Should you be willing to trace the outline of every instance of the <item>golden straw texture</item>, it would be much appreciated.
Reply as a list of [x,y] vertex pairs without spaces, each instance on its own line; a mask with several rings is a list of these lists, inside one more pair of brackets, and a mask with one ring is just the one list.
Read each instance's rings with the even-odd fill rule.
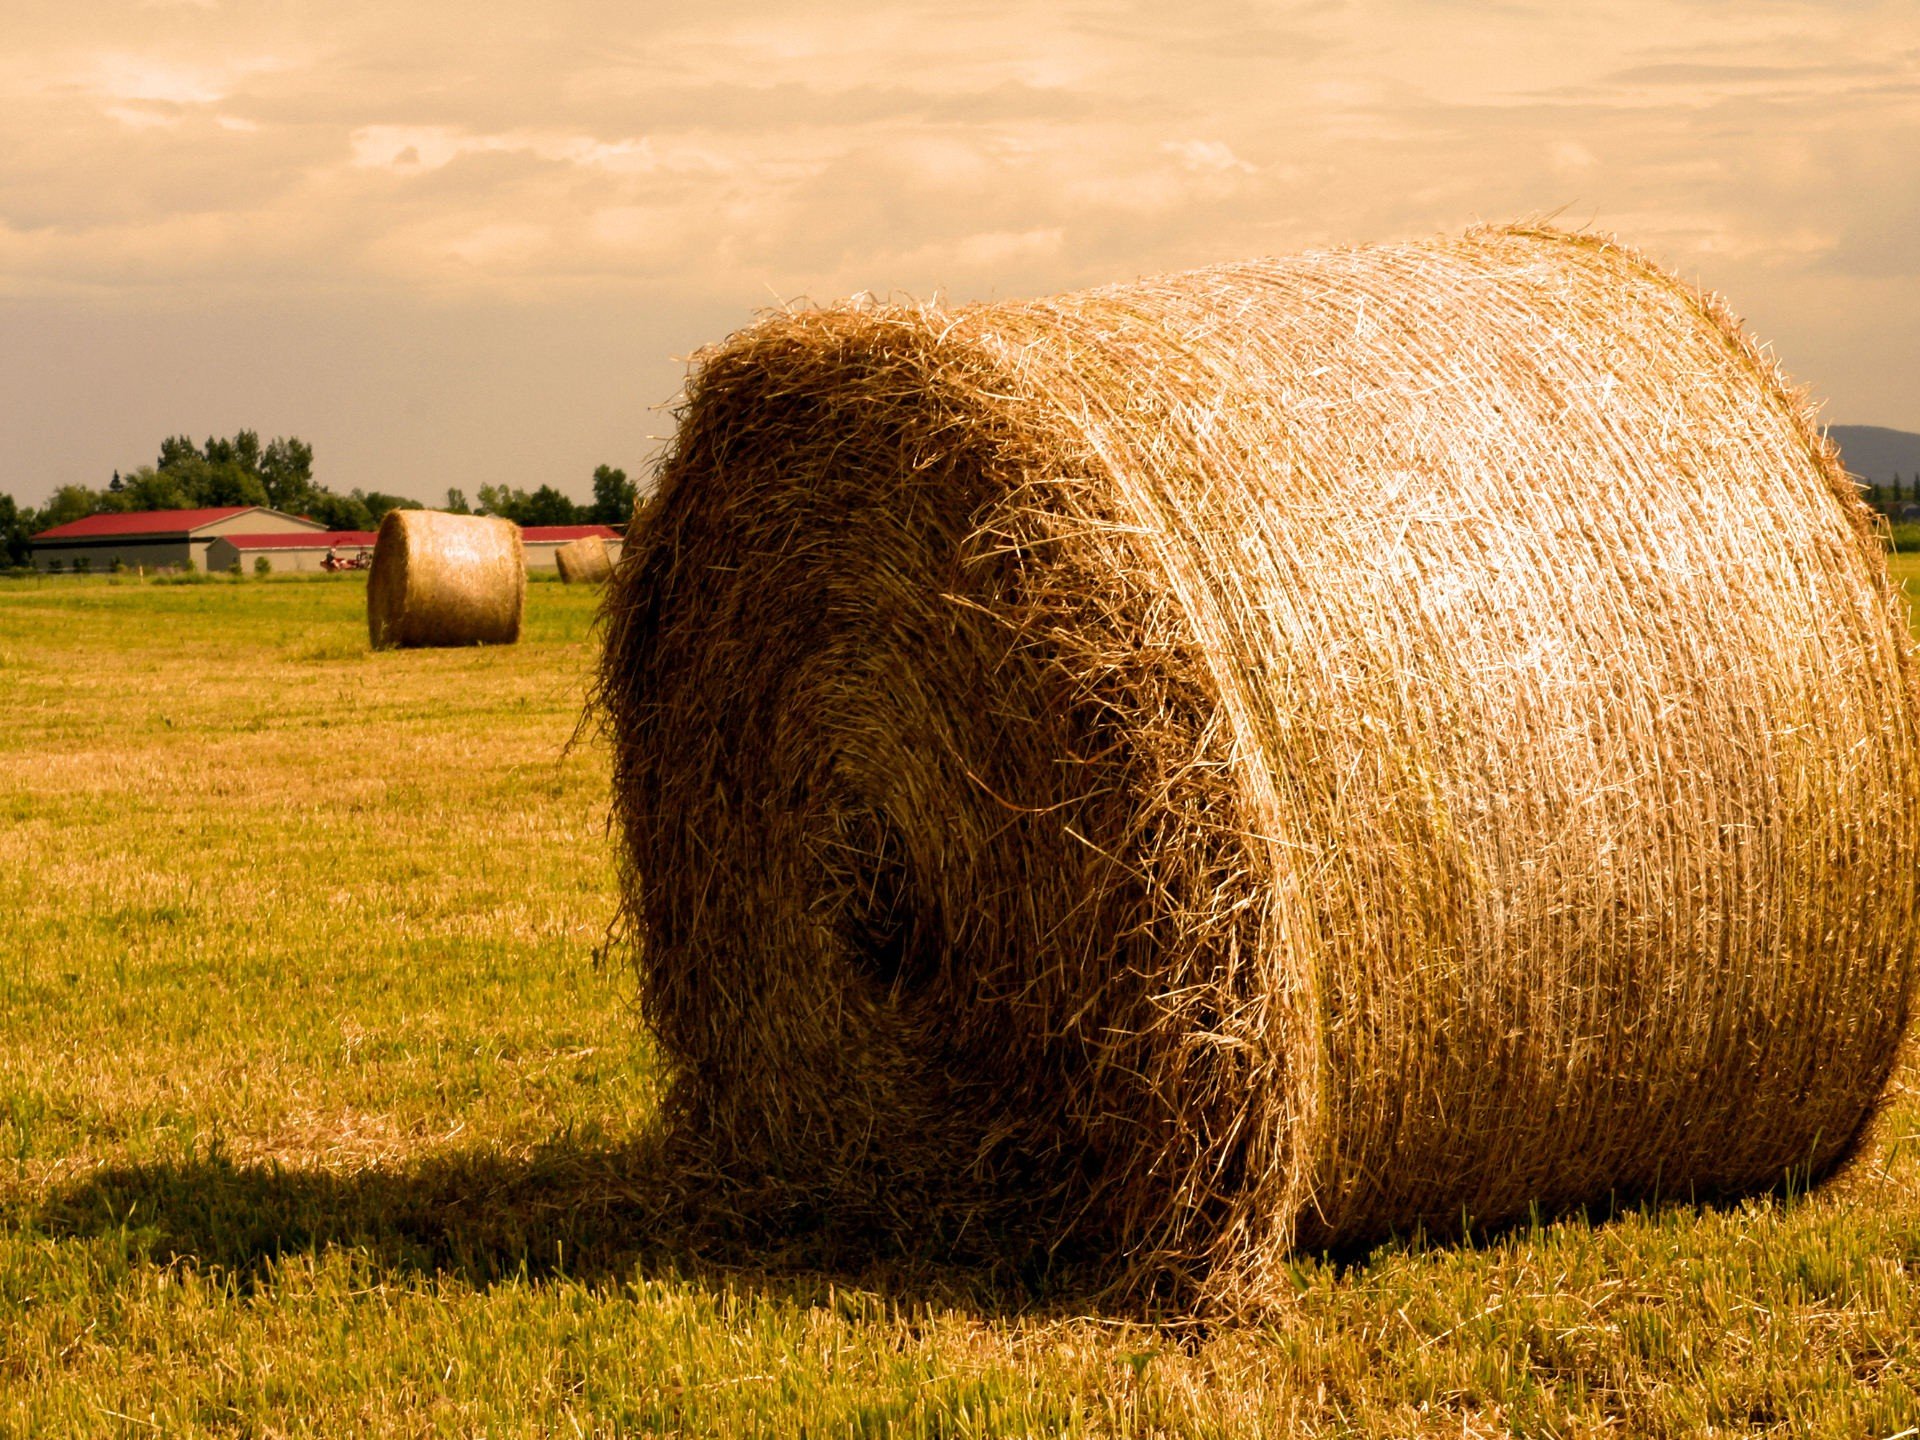
[[596,535],[582,538],[559,546],[555,551],[556,566],[563,583],[601,584],[611,577],[613,567],[605,541],[602,537]]
[[367,594],[369,636],[373,648],[510,644],[519,639],[525,587],[525,568],[520,527],[504,519],[418,510],[392,510],[383,518],[376,541]]
[[646,1013],[678,1071],[677,1110],[729,1171],[766,1175],[963,1249],[968,1236],[1104,1256],[1118,1286],[1236,1304],[1271,1294],[1285,1253],[1630,1196],[1732,1194],[1830,1168],[1851,1146],[1881,1090],[1909,1011],[1920,837],[1913,668],[1867,515],[1799,402],[1717,305],[1613,243],[1543,231],[1486,230],[1453,240],[1257,261],[1038,301],[954,309],[858,307],[777,315],[700,356],[672,452],[610,592],[603,679]]

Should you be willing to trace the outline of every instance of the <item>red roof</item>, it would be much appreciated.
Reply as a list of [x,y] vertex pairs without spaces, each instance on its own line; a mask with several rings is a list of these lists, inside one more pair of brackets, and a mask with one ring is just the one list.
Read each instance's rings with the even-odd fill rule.
[[620,532],[613,527],[605,525],[574,525],[564,526],[524,527],[522,531],[523,541],[539,543],[562,542],[594,537],[606,539],[620,539]]
[[299,531],[274,533],[226,535],[219,538],[242,550],[271,549],[295,549],[364,548],[373,546],[377,537],[375,532],[343,531]]
[[116,512],[97,514],[50,528],[31,537],[33,541],[184,534],[261,507],[251,506],[231,506],[194,509]]

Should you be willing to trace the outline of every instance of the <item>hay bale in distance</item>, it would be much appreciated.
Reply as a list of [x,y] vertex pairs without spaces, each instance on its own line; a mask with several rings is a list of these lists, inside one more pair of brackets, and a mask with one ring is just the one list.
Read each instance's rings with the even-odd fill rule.
[[604,584],[611,576],[613,568],[605,540],[595,534],[558,546],[554,552],[557,569],[564,583]]
[[383,518],[376,540],[367,593],[369,636],[374,648],[512,644],[519,638],[525,591],[525,567],[519,526],[504,519],[419,510],[392,510]]
[[1919,925],[1920,761],[1909,645],[1865,511],[1800,403],[1719,306],[1613,243],[1532,230],[1488,230],[1454,240],[1257,261],[1038,301],[953,309],[864,307],[776,315],[701,355],[660,487],[609,592],[603,677],[646,1015],[680,1076],[675,1101],[731,1168],[804,1180],[845,1207],[966,1220],[1012,1239],[1118,1257],[1115,1283],[1233,1303],[1274,1293],[1277,1262],[1294,1246],[1338,1246],[1628,1196],[1729,1195],[1828,1168],[1847,1153],[1881,1091],[1907,1018]]

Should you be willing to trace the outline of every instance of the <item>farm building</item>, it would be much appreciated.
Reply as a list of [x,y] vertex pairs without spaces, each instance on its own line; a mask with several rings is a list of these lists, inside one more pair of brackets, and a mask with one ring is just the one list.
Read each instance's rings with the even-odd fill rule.
[[266,558],[270,570],[276,573],[318,572],[325,568],[324,562],[329,553],[349,562],[370,554],[376,538],[372,531],[298,531],[221,535],[207,549],[207,567],[210,571],[253,570],[258,559]]
[[267,533],[325,532],[321,523],[260,506],[231,506],[196,509],[106,513],[90,516],[40,532],[32,537],[34,568],[44,572],[75,570],[104,571],[116,565],[154,569],[194,567],[207,568],[211,545],[224,538]]
[[[374,532],[319,532],[304,531],[225,536],[208,549],[207,566],[210,570],[252,570],[255,557],[266,556],[274,573],[319,571],[329,550],[350,561],[363,552],[370,554],[376,538]],[[556,569],[555,553],[561,545],[586,536],[599,536],[607,542],[611,557],[617,558],[620,539],[618,530],[602,525],[523,527],[522,537],[527,568]]]
[[[348,560],[374,546],[372,532],[327,530],[320,522],[262,507],[235,507],[98,514],[33,535],[33,563],[40,571],[109,570],[116,564],[149,569],[182,568],[189,564],[207,571],[252,570],[255,557],[266,556],[273,572],[319,571],[329,550]],[[604,525],[525,527],[522,532],[528,569],[556,569],[555,553],[561,545],[594,535],[604,539],[611,558],[618,560],[622,532]]]
[[623,535],[616,528],[605,525],[523,526],[522,535],[526,565],[529,571],[542,568],[550,570],[557,569],[555,553],[560,546],[576,540],[597,536],[606,542],[610,559],[617,563]]

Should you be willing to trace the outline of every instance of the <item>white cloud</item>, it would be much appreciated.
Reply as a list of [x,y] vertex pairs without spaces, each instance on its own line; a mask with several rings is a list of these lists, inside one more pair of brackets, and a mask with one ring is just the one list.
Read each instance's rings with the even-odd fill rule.
[[1556,174],[1569,176],[1591,171],[1599,164],[1598,158],[1588,146],[1574,141],[1561,140],[1553,142],[1549,150],[1549,164]]
[[110,53],[97,58],[86,84],[96,94],[108,100],[161,102],[180,105],[216,103],[226,97],[231,81],[228,72],[188,65],[139,54]]
[[300,68],[302,61],[273,54],[235,54],[210,60],[184,60],[158,49],[151,51],[106,51],[87,56],[48,87],[54,89],[75,88],[111,103],[137,103],[180,106],[201,106],[221,103],[255,78]]
[[995,231],[964,235],[955,239],[913,248],[891,258],[906,273],[963,273],[969,280],[977,279],[980,273],[1010,264],[1044,261],[1060,253],[1067,236],[1060,226],[1015,232]]
[[107,117],[131,129],[149,129],[174,127],[182,123],[183,116],[177,112],[137,106],[116,106],[108,106],[104,112]]
[[483,225],[447,244],[446,251],[450,256],[467,264],[480,267],[502,266],[513,268],[532,262],[552,240],[550,227],[528,222],[502,222]]
[[1162,152],[1173,156],[1184,168],[1198,173],[1217,174],[1236,172],[1244,174],[1254,174],[1258,168],[1238,157],[1229,146],[1217,140],[1166,141],[1161,147]]
[[528,130],[499,133],[477,133],[450,126],[375,125],[358,128],[349,136],[352,165],[365,169],[385,169],[412,174],[431,173],[465,157],[491,155],[526,157],[553,165],[600,172],[609,176],[647,177],[662,174],[716,174],[729,168],[721,156],[701,146],[676,145],[662,149],[647,138],[600,139],[586,134]]

